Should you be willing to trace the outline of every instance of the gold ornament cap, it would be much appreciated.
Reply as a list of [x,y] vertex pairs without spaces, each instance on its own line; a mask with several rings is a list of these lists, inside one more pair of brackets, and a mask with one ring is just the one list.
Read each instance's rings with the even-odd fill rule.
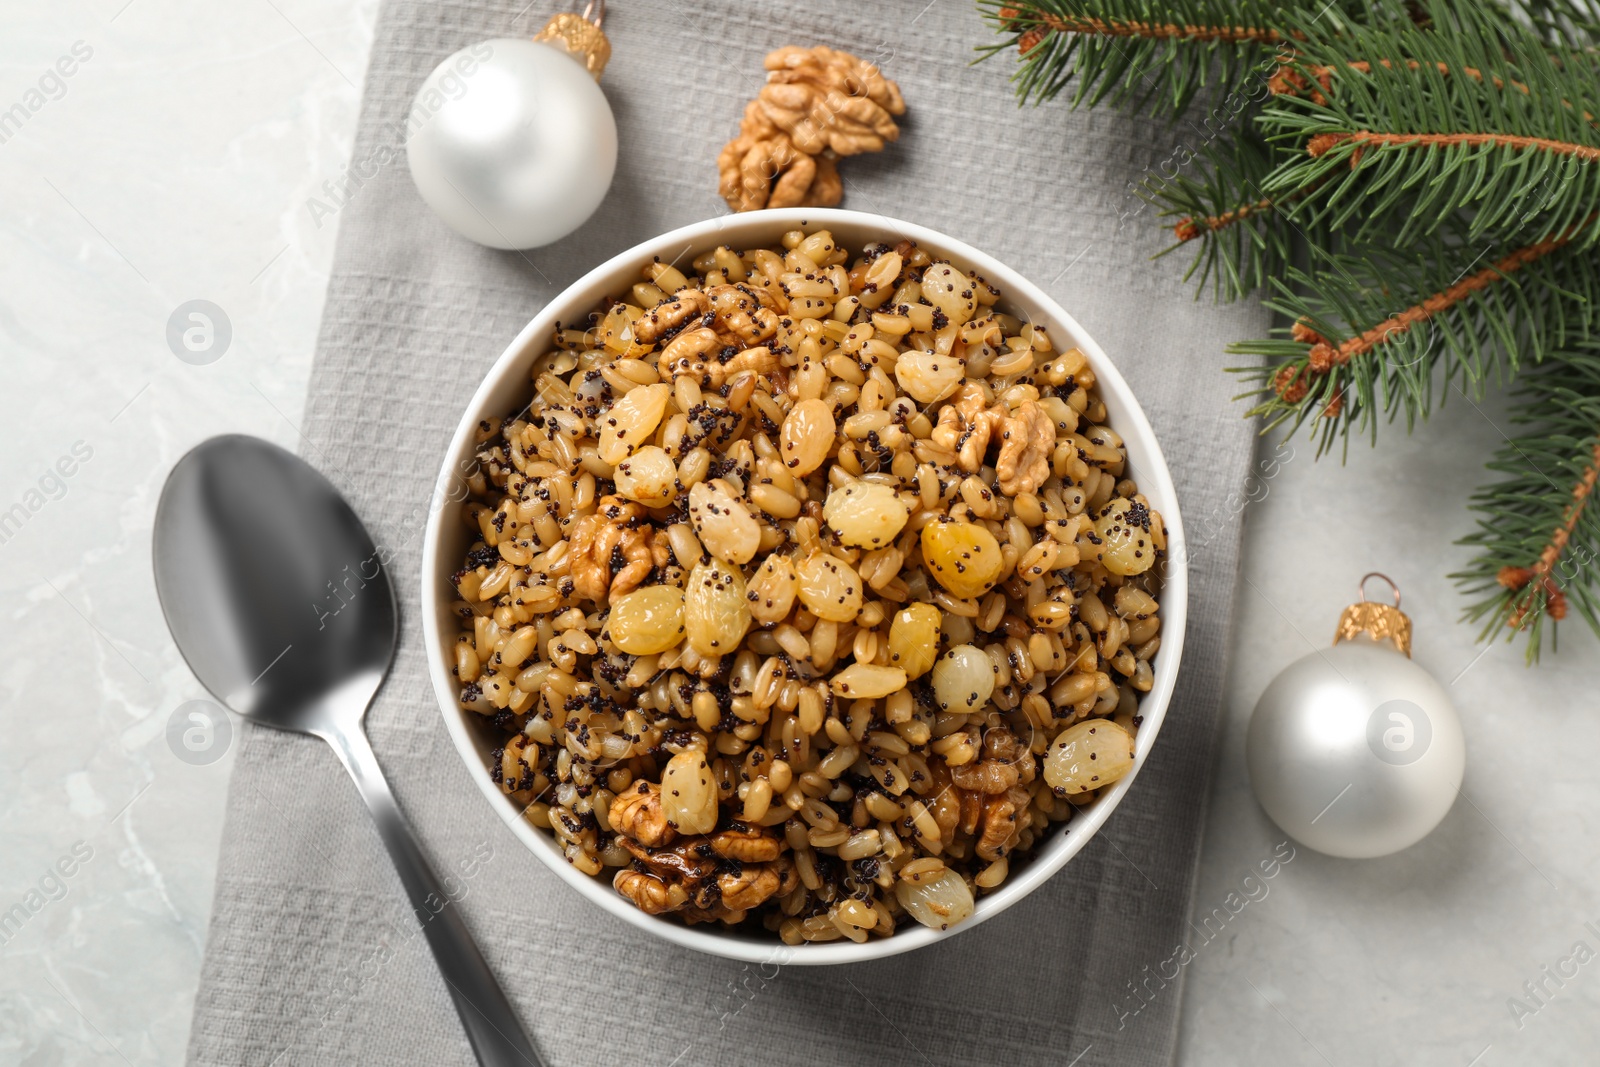
[[[1347,607],[1342,613],[1334,640],[1334,644],[1364,636],[1374,641],[1390,641],[1398,651],[1410,658],[1411,651],[1412,622],[1400,609],[1401,596],[1396,582],[1380,572],[1372,572],[1362,577],[1360,585],[1360,601]],[[1371,578],[1377,578],[1388,584],[1395,598],[1392,605],[1366,600],[1365,585]]]
[[605,0],[591,0],[582,13],[566,12],[556,14],[532,40],[554,44],[565,49],[574,59],[581,63],[598,83],[611,55],[611,46],[602,29],[605,12]]

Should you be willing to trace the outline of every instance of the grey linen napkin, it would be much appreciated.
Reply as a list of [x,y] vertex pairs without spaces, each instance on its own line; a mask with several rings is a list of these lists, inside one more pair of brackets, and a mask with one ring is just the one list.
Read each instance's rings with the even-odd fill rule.
[[[353,158],[362,181],[337,214],[341,229],[305,416],[303,454],[327,473],[394,557],[390,570],[402,606],[403,638],[393,672],[367,718],[375,747],[437,867],[456,877],[465,917],[551,1065],[632,1064],[1167,1064],[1174,1055],[1182,978],[1160,979],[1186,931],[1213,758],[1237,563],[1237,497],[1250,463],[1252,438],[1221,367],[1225,342],[1264,329],[1261,311],[1196,303],[1175,259],[1148,261],[1166,240],[1129,186],[1144,173],[1178,165],[1208,134],[1194,126],[1163,127],[1111,112],[1071,113],[1063,103],[1019,110],[1008,83],[1012,58],[968,66],[991,31],[965,0],[894,7],[828,0],[799,5],[615,2],[606,26],[616,51],[602,83],[619,119],[622,149],[615,185],[594,219],[562,243],[524,254],[485,251],[450,233],[417,198],[397,149],[412,95],[429,69],[454,50],[484,38],[532,34],[552,11],[545,0],[522,12],[520,0],[388,0],[381,10]],[[846,205],[924,223],[985,249],[1044,285],[1103,345],[1139,395],[1170,461],[1193,544],[1189,632],[1180,689],[1148,766],[1107,829],[1046,886],[987,925],[924,950],[871,964],[821,969],[741,965],[669,946],[609,917],[564,886],[518,844],[484,802],[449,742],[426,675],[417,606],[422,524],[444,448],[477,382],[508,341],[547,301],[597,262],[664,230],[727,211],[716,194],[715,156],[761,81],[763,54],[787,43],[831,45],[875,60],[901,85],[910,110],[898,145],[844,162]],[[408,921],[397,880],[352,785],[322,742],[248,727],[234,768],[211,927],[192,1027],[190,1062],[233,1065],[468,1064],[472,1057],[425,943]]]

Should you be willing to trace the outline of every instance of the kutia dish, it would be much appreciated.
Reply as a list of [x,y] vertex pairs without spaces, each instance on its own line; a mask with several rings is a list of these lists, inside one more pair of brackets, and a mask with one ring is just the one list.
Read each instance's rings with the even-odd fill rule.
[[670,939],[746,959],[763,943],[821,963],[910,948],[994,914],[1066,861],[1125,790],[1168,701],[1182,633],[1184,577],[1170,483],[1142,417],[1071,319],[1012,287],[1012,273],[935,233],[851,212],[795,210],[720,220],[673,265],[653,253],[620,257],[574,287],[523,333],[474,402],[446,471],[458,488],[429,528],[426,579],[434,678],[459,748],[525,841],[591,898]]

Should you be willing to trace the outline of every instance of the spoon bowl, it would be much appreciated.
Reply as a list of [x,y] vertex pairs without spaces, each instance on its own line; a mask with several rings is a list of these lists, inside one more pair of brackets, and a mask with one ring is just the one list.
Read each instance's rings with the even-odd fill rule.
[[398,642],[398,617],[394,593],[369,534],[333,486],[314,468],[273,444],[240,434],[211,438],[180,459],[169,476],[157,508],[154,564],[157,592],[174,639],[200,682],[234,712],[268,726],[321,735],[360,719],[386,673]]

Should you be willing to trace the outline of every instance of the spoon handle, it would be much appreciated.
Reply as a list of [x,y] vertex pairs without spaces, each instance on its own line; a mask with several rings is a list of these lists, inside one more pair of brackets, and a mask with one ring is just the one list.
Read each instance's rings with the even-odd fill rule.
[[401,880],[415,916],[421,920],[429,945],[449,989],[478,1062],[486,1067],[543,1067],[543,1063],[477,946],[460,913],[430,867],[407,820],[402,813],[361,726],[325,735],[353,778],[372,815]]

